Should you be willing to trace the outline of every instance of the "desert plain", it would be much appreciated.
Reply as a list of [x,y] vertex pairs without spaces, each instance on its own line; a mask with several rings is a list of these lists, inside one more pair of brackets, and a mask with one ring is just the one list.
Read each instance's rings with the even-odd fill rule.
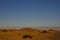
[[20,29],[0,29],[0,40],[60,40],[60,30],[55,30],[51,29],[45,30],[41,30],[29,28],[24,28]]

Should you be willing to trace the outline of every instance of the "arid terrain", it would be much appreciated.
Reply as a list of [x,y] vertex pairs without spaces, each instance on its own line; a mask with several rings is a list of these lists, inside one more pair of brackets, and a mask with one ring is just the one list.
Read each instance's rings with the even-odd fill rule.
[[41,30],[29,28],[25,28],[21,29],[0,29],[0,40],[60,40],[60,30],[55,30],[51,29],[47,30]]

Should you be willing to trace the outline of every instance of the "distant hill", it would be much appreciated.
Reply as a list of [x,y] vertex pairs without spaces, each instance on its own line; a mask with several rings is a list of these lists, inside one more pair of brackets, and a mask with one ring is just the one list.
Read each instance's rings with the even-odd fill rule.
[[44,30],[42,29],[46,30],[49,29],[60,30],[60,27],[0,27],[0,29],[17,29],[26,28],[30,28],[39,29]]

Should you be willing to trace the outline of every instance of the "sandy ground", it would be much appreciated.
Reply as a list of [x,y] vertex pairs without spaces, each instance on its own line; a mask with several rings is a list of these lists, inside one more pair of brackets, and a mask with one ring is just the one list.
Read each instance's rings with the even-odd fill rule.
[[18,29],[20,30],[12,29],[7,29],[9,30],[5,29],[0,29],[0,40],[60,40],[60,30],[51,30],[53,29],[47,30],[43,30],[33,29],[29,28],[31,29],[27,28],[28,29],[24,28],[26,29]]

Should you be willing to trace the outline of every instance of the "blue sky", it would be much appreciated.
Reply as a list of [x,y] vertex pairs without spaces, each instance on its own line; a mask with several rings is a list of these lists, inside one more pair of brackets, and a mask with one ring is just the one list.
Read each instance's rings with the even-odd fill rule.
[[39,25],[39,27],[44,26],[42,27],[48,26],[46,27],[50,26],[48,27],[60,26],[60,0],[0,0],[0,27],[13,27],[13,26],[18,27],[22,27],[22,26],[26,27],[29,26],[27,27],[32,26],[38,27]]

